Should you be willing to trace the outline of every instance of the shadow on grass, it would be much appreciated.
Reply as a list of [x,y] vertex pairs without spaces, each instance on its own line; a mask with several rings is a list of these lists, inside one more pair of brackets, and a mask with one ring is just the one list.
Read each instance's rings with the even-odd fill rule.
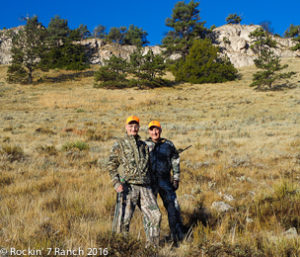
[[205,226],[209,225],[208,224],[208,222],[211,216],[210,212],[204,207],[202,203],[199,203],[192,213],[188,214],[186,214],[188,217],[188,223],[184,226],[186,231],[184,232],[186,232],[193,226],[200,222]]
[[173,87],[181,83],[173,81],[172,81],[165,79],[157,78],[159,79],[149,80],[127,79],[119,81],[117,80],[111,80],[98,83],[94,83],[94,88],[101,88],[114,90],[115,89],[120,89],[133,88],[136,90],[147,90],[151,89],[160,88]]
[[42,83],[46,82],[57,83],[74,80],[80,80],[80,78],[89,77],[95,76],[94,75],[95,71],[79,71],[81,72],[76,72],[68,74],[61,74],[57,76],[49,77],[48,76],[41,78],[36,82],[38,83]]
[[284,83],[284,84],[275,85],[270,88],[255,88],[256,90],[262,92],[271,91],[275,92],[273,91],[283,91],[287,89],[294,89],[298,87],[300,87],[300,84],[288,84]]
[[[157,249],[150,247],[145,249],[145,242],[133,238],[129,235],[125,236],[121,234],[116,234],[111,232],[102,233],[98,234],[96,241],[98,248],[104,250],[105,247],[109,256],[139,257],[143,256],[144,257],[150,257],[157,256]],[[97,256],[103,255],[101,253]]]
[[186,216],[188,221],[187,222],[183,227],[183,231],[185,235],[185,238],[188,242],[192,236],[193,230],[193,228],[197,226],[197,224],[202,223],[205,227],[209,225],[209,219],[210,221],[212,215],[211,214],[208,210],[208,209],[204,207],[202,202],[200,202],[194,209],[192,213],[184,213],[183,211],[182,215]]

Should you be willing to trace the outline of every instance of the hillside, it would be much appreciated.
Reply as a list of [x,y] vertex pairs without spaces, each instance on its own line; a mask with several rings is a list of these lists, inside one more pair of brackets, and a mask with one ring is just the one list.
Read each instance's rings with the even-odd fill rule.
[[[254,64],[253,60],[258,56],[250,47],[253,41],[249,36],[249,34],[261,26],[257,25],[227,24],[214,29],[210,36],[212,39],[214,44],[222,48],[223,53],[227,55],[234,66],[238,68],[252,65]],[[120,45],[115,43],[107,44],[103,40],[95,38],[89,38],[76,43],[84,45],[87,51],[90,63],[103,65],[105,60],[109,59],[113,54],[124,59],[129,59],[130,54],[137,48],[131,45]],[[14,28],[0,31],[0,64],[9,64],[11,61],[11,55],[10,51],[12,44],[10,33],[11,30],[18,31],[23,27],[21,26]],[[289,38],[284,38],[273,36],[271,38],[277,42],[277,47],[273,51],[280,57],[285,58],[300,57],[300,51],[291,51],[290,49],[295,43]],[[155,54],[160,54],[163,49],[159,46],[148,46],[143,49],[146,53],[150,47]],[[179,58],[178,54],[174,54],[169,58],[174,59]]]
[[[0,247],[23,249],[42,249],[58,247],[62,249],[86,248],[95,247],[112,249],[114,243],[103,238],[110,231],[115,199],[115,193],[111,185],[105,163],[115,138],[123,135],[125,118],[133,114],[140,117],[142,126],[140,132],[143,139],[147,137],[147,123],[152,119],[160,120],[163,127],[163,136],[172,140],[178,148],[193,145],[181,157],[182,181],[177,192],[184,223],[189,233],[179,248],[173,248],[164,239],[168,232],[167,218],[161,200],[159,204],[163,212],[160,256],[300,256],[300,130],[300,73],[294,78],[297,88],[282,91],[258,92],[248,86],[255,70],[253,66],[240,68],[241,80],[219,84],[204,84],[198,85],[182,84],[174,87],[149,90],[128,89],[124,90],[94,89],[92,77],[54,83],[44,83],[28,86],[9,84],[5,82],[6,66],[0,66],[0,188]],[[136,210],[131,227],[131,233],[134,238],[144,238],[140,212]],[[233,208],[223,214],[212,207],[215,201],[229,204]],[[289,70],[300,71],[300,59],[283,59],[289,66]],[[128,249],[117,256],[130,256]],[[132,256],[137,256],[142,250],[138,249]]]

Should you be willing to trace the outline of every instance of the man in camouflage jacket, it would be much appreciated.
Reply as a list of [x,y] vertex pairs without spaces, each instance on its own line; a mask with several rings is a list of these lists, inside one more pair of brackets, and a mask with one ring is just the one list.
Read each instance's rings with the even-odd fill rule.
[[[183,240],[184,235],[182,230],[183,228],[180,212],[180,209],[175,191],[178,189],[180,177],[180,161],[179,154],[176,149],[173,143],[169,140],[160,137],[162,130],[160,123],[157,121],[151,121],[148,126],[150,138],[145,141],[148,146],[150,151],[150,160],[153,171],[156,177],[156,184],[153,189],[157,198],[157,192],[161,196],[164,205],[168,213],[169,226],[174,243]],[[171,179],[171,169],[173,171],[173,175]]]
[[129,116],[126,121],[126,134],[124,138],[118,140],[113,146],[108,163],[108,168],[114,187],[117,192],[117,201],[113,223],[113,231],[118,233],[122,232],[126,234],[129,230],[130,222],[136,206],[137,204],[143,213],[143,222],[147,241],[147,245],[151,245],[158,246],[160,229],[161,214],[155,197],[150,186],[152,181],[148,146],[140,138],[138,134],[139,126],[139,118],[135,116]]

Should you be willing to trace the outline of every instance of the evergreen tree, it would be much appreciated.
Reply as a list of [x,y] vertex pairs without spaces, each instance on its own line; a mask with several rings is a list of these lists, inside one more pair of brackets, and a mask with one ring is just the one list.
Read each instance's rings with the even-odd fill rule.
[[125,35],[127,28],[123,26],[119,28],[115,27],[112,27],[109,32],[106,38],[108,42],[112,42],[117,43],[122,45],[124,42]]
[[227,24],[240,24],[241,20],[242,20],[240,16],[235,13],[236,14],[229,14],[226,19]]
[[192,0],[187,4],[183,1],[178,2],[173,9],[171,18],[166,18],[166,26],[170,27],[172,30],[168,32],[161,42],[166,49],[166,55],[170,55],[174,53],[178,53],[182,55],[183,58],[188,54],[189,50],[193,43],[194,39],[200,38],[204,38],[208,31],[204,26],[205,22],[200,22],[200,12],[198,9],[199,3]]
[[78,31],[79,35],[79,36],[81,40],[86,39],[90,37],[91,37],[91,33],[88,29],[86,25],[80,24],[80,26],[76,29],[74,30],[77,31]]
[[114,55],[112,55],[109,59],[105,61],[105,66],[107,66],[113,71],[122,74],[124,74],[129,71],[128,63],[123,59],[121,57],[117,57]]
[[283,79],[285,84],[288,84],[288,79],[292,77],[295,73],[294,72],[280,73],[279,72],[284,69],[288,67],[288,65],[281,65],[279,57],[275,55],[271,48],[276,46],[276,42],[271,39],[270,35],[265,32],[261,27],[250,34],[250,37],[254,39],[254,43],[251,47],[258,51],[258,58],[254,60],[255,65],[260,70],[256,72],[253,76],[252,83],[249,85],[259,90],[269,90],[275,88],[274,83],[277,82],[283,82]]
[[249,34],[249,37],[253,39],[254,39],[254,41],[252,45],[250,46],[254,51],[259,52],[266,47],[268,47],[275,48],[277,43],[276,42],[276,41],[272,39],[270,34],[261,27],[259,28],[258,28]]
[[148,33],[141,28],[139,28],[133,25],[130,25],[127,31],[127,28],[123,26],[119,28],[113,27],[110,30],[106,38],[108,42],[112,42],[117,43],[123,45],[134,45],[138,47],[146,45],[148,43],[147,38]]
[[164,71],[166,67],[164,61],[163,57],[160,55],[154,55],[152,49],[149,49],[147,53],[143,54],[143,48],[137,48],[137,50],[133,52],[130,56],[130,73],[134,75],[138,79],[134,82],[140,87],[144,86],[151,87],[156,87],[164,85],[162,84],[167,84],[167,81],[161,78],[165,73]]
[[47,43],[48,43],[50,47],[59,47],[63,45],[66,41],[70,33],[70,30],[68,26],[68,21],[64,19],[62,19],[58,16],[53,17],[55,18],[51,18],[49,25],[48,23],[47,33],[48,31]]
[[172,68],[172,72],[173,72],[177,81],[184,81],[192,83],[212,83],[223,82],[233,80],[237,78],[238,72],[231,63],[228,58],[218,56],[219,50],[217,47],[213,46],[209,39],[199,39],[195,40],[188,54],[185,59],[182,58],[179,62],[175,63]]
[[55,16],[49,23],[47,31],[46,48],[42,55],[40,66],[43,70],[54,69],[80,70],[84,69],[88,67],[87,58],[84,46],[75,42],[85,38],[89,36],[90,34],[86,26],[80,25],[78,29],[72,30],[68,26],[68,21],[60,18],[59,16]]
[[8,82],[27,83],[29,84],[33,82],[33,71],[38,68],[39,60],[43,49],[43,45],[45,34],[45,29],[41,23],[38,20],[37,16],[26,19],[26,24],[23,29],[13,35],[11,52],[12,54],[12,64],[9,66],[7,78]]
[[[94,87],[120,88],[136,86],[140,88],[145,87],[156,87],[165,86],[171,83],[160,76],[164,75],[165,66],[163,57],[159,55],[154,55],[153,51],[150,48],[147,53],[143,55],[143,49],[140,47],[130,55],[130,59],[129,63],[119,57],[113,56],[95,73],[95,80],[96,82],[100,81],[101,82]],[[125,77],[132,77],[130,80]]]
[[274,54],[273,50],[266,48],[262,49],[258,58],[254,60],[255,64],[257,68],[262,70],[257,72],[253,75],[253,82],[249,85],[257,89],[262,90],[274,88],[274,82],[279,81],[283,82],[288,85],[288,79],[295,75],[295,72],[278,73],[282,70],[288,67],[288,65],[280,65],[280,58]]
[[300,50],[300,25],[296,25],[296,26],[292,24],[291,24],[288,30],[286,30],[284,36],[287,37],[293,38],[293,41],[297,44],[291,48],[292,50],[297,51],[295,50]]
[[100,82],[101,83],[95,84],[96,88],[100,87],[115,88],[121,88],[128,87],[129,83],[126,77],[128,69],[128,65],[125,60],[121,58],[114,55],[112,56],[111,56],[109,60],[105,61],[104,66],[101,66],[94,76],[95,82]]
[[104,31],[106,31],[106,27],[102,25],[98,25],[98,27],[97,25],[93,31],[93,35],[95,38],[104,39],[107,35],[108,34]]
[[139,28],[131,24],[125,34],[124,39],[124,44],[127,45],[134,45],[138,47],[143,46],[149,43],[149,41],[147,41],[147,37],[148,33],[141,28]]

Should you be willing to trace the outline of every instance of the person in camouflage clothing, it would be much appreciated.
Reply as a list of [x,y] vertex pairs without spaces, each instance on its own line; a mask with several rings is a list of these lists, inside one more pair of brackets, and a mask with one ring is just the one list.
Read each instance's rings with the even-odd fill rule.
[[[180,212],[180,207],[178,203],[177,198],[175,191],[179,188],[180,172],[180,161],[179,154],[176,149],[174,145],[171,141],[161,137],[162,128],[158,121],[151,121],[148,126],[148,130],[150,137],[145,141],[149,148],[150,152],[150,160],[153,171],[156,177],[156,182],[153,190],[156,197],[157,197],[158,192],[161,197],[164,205],[168,213],[168,217],[169,225],[171,231],[171,235],[175,244],[179,241],[183,240],[184,236],[183,231],[182,232],[183,227]],[[171,179],[171,170],[173,170],[173,175]]]
[[114,187],[117,192],[117,204],[116,204],[112,230],[117,233],[128,233],[131,219],[136,206],[137,204],[143,213],[143,222],[146,235],[147,245],[158,246],[159,242],[161,215],[156,199],[151,188],[152,177],[151,172],[148,146],[140,138],[138,134],[139,128],[139,118],[135,116],[129,116],[126,121],[126,133],[125,137],[118,140],[113,146],[109,157],[108,168]]

